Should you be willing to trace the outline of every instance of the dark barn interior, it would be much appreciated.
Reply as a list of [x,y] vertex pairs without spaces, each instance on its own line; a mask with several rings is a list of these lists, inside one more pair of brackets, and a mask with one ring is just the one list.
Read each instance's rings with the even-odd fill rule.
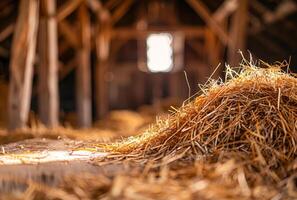
[[0,199],[275,199],[297,199],[297,83],[296,79],[297,65],[297,2],[292,0],[60,0],[1,0],[0,6]]

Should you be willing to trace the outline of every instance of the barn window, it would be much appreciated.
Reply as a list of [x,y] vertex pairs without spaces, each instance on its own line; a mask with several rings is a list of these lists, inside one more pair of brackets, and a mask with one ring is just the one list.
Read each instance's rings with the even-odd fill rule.
[[156,34],[151,34],[147,37],[146,41],[147,45],[147,53],[146,51],[147,57],[147,66],[149,71],[152,72],[168,72],[172,70],[173,66],[173,50],[172,39],[172,35],[168,33],[160,33]]

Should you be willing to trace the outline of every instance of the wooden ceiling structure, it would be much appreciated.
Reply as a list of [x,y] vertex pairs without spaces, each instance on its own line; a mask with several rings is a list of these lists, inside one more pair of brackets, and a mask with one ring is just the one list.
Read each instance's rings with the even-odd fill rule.
[[[99,119],[108,112],[109,108],[107,76],[111,57],[123,44],[131,39],[143,38],[151,33],[160,32],[181,32],[189,39],[203,38],[203,44],[194,41],[187,44],[199,54],[203,49],[203,54],[207,57],[210,66],[214,66],[210,71],[214,70],[220,61],[227,57],[227,62],[234,67],[240,60],[239,49],[245,51],[247,47],[246,40],[249,34],[258,34],[264,28],[276,22],[297,11],[297,4],[290,0],[281,1],[273,11],[258,0],[221,0],[218,7],[213,11],[205,1],[199,0],[183,0],[203,21],[202,25],[189,25],[180,23],[176,20],[171,24],[164,26],[148,26],[149,15],[138,14],[134,24],[127,26],[120,26],[116,25],[125,15],[129,15],[129,11],[133,5],[148,5],[150,1],[122,0],[71,0],[65,1],[45,0],[20,0],[17,4],[18,12],[16,17],[11,19],[0,31],[0,43],[13,39],[8,49],[0,45],[0,57],[9,57],[10,80],[9,85],[9,101],[8,109],[10,128],[12,129],[25,127],[28,120],[32,93],[38,95],[38,113],[42,123],[49,127],[59,126],[59,101],[58,82],[76,67],[76,105],[79,127],[88,128],[92,123],[92,90],[91,81],[93,76],[95,84],[95,99],[96,115]],[[13,12],[16,7],[14,0],[9,0],[0,2],[0,8],[3,19]],[[34,65],[39,66],[36,71],[38,79],[38,88],[36,92],[32,87],[34,72]],[[95,54],[94,76],[91,69],[91,54]],[[213,77],[218,78],[223,69],[218,69]],[[68,59],[62,57],[70,48],[72,53],[67,55]],[[114,39],[121,42],[111,45]],[[251,7],[257,14],[251,14]],[[173,19],[173,16],[167,16],[168,20]],[[169,5],[169,1],[163,0]],[[162,0],[152,0],[157,2]]]

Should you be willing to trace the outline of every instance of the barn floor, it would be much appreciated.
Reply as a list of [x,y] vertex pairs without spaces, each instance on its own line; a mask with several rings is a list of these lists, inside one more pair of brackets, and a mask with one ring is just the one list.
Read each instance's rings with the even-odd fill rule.
[[[281,181],[277,184],[269,182],[263,182],[262,178],[254,176],[258,179],[253,186],[247,184],[247,178],[243,170],[241,161],[236,159],[234,155],[229,158],[207,163],[199,162],[192,163],[184,160],[180,163],[179,158],[173,158],[167,163],[150,164],[143,165],[142,161],[128,162],[123,161],[107,162],[103,159],[109,154],[97,147],[98,141],[113,141],[119,138],[104,131],[94,131],[96,137],[91,137],[81,130],[80,139],[70,139],[63,135],[63,137],[55,135],[56,139],[48,139],[46,134],[40,134],[44,129],[37,134],[33,131],[36,138],[32,138],[1,145],[0,160],[0,188],[1,198],[6,199],[93,199],[101,198],[106,199],[191,199],[195,198],[204,199],[294,199],[296,194],[296,177]],[[68,136],[72,136],[76,134],[75,130],[68,129]],[[23,135],[28,135],[28,129],[19,135]]]
[[[99,121],[95,128],[81,130],[70,128],[61,127],[53,129],[47,129],[38,123],[33,127],[16,131],[12,133],[5,130],[0,130],[0,199],[4,198],[13,199],[23,199],[26,192],[32,183],[45,187],[57,187],[70,177],[87,177],[90,175],[111,176],[127,170],[123,164],[118,163],[108,164],[98,163],[98,159],[102,158],[108,154],[95,146],[99,143],[114,141],[120,138],[137,134],[154,118],[136,112],[123,110],[124,111],[113,111],[106,119]],[[59,199],[64,199],[65,195]]]

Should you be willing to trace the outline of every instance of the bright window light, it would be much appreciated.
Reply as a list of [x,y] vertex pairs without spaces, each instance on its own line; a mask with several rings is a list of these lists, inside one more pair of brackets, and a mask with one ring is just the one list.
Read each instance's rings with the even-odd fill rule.
[[150,72],[168,72],[172,70],[173,64],[173,58],[172,53],[173,55],[172,42],[172,38],[171,34],[165,33],[160,33],[158,34],[151,34],[148,36],[146,41],[147,45],[147,65]]

